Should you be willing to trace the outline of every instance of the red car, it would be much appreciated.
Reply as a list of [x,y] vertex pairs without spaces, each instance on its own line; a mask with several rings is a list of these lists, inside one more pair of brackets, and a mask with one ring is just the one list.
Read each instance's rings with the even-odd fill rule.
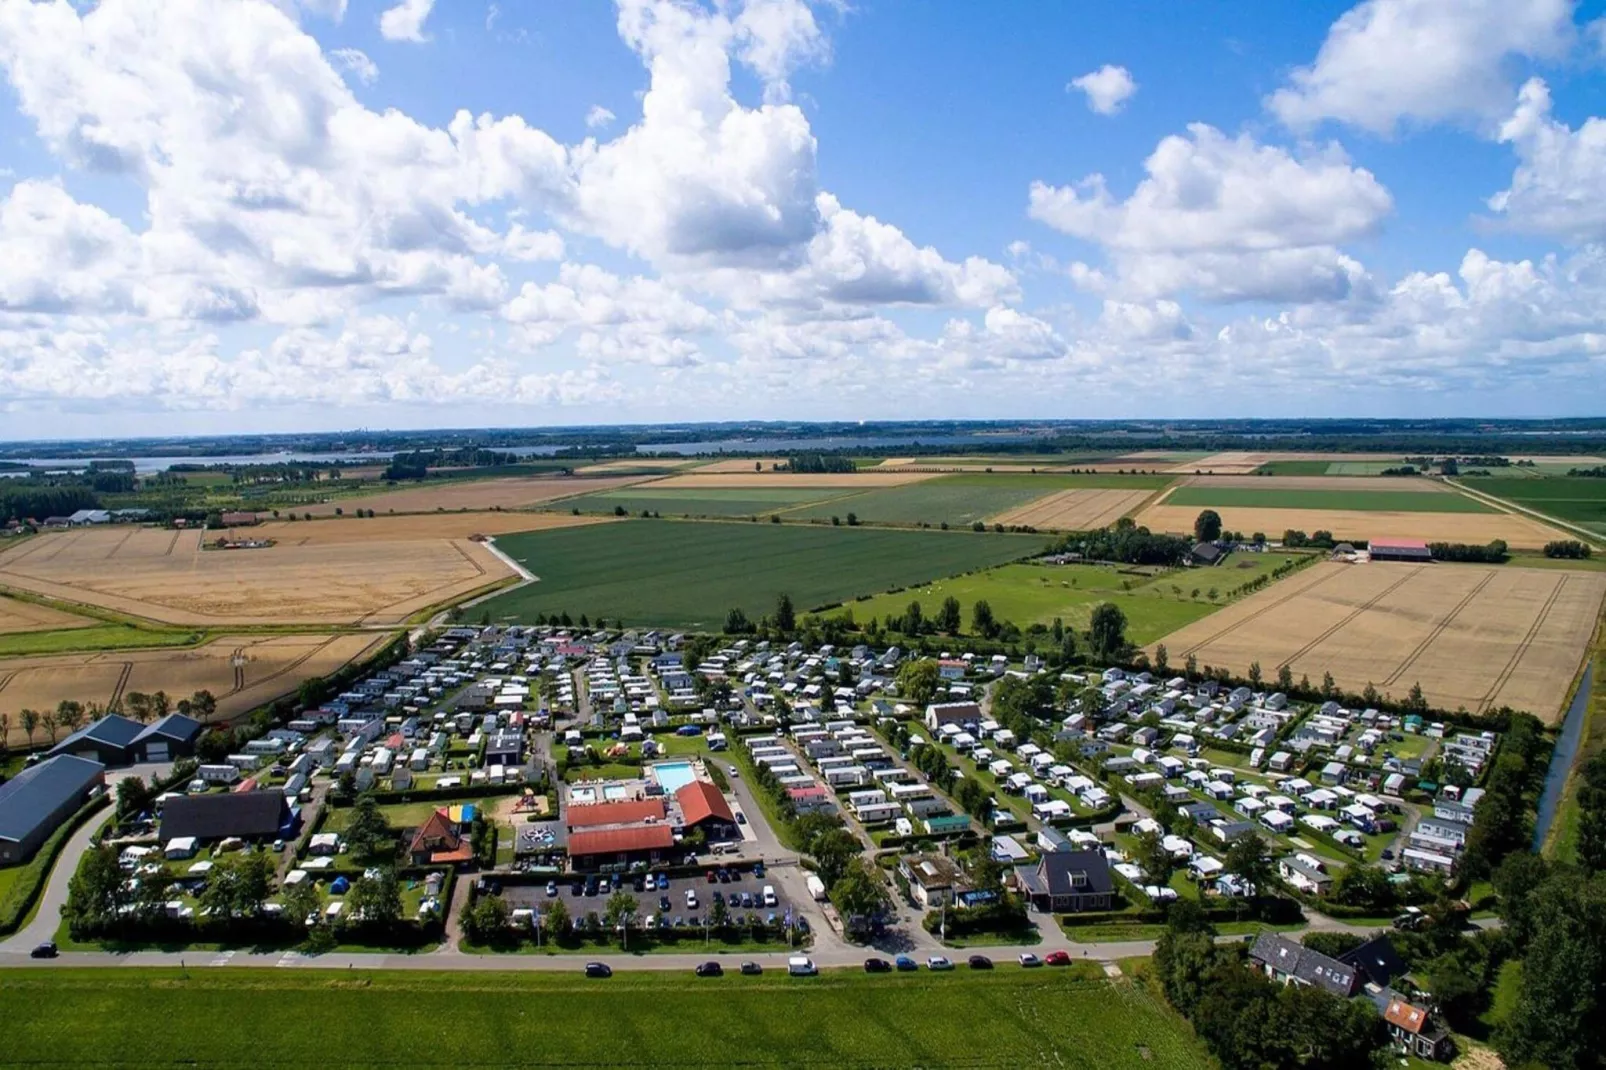
[[716,883],[717,879],[716,873],[713,869],[706,871],[706,882],[711,884]]
[[1057,950],[1047,954],[1044,958],[1044,962],[1050,966],[1065,966],[1070,964],[1072,960],[1068,952],[1063,950]]

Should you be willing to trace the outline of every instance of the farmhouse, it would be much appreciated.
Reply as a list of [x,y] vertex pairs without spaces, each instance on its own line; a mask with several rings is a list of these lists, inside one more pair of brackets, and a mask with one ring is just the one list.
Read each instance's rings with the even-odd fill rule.
[[70,755],[59,755],[21,772],[0,787],[0,865],[14,865],[27,861],[53,832],[81,806],[92,793],[104,787],[104,766],[92,760]]
[[1249,953],[1250,959],[1270,977],[1280,982],[1314,985],[1342,998],[1353,996],[1359,987],[1358,969],[1277,934],[1266,932],[1257,937]]

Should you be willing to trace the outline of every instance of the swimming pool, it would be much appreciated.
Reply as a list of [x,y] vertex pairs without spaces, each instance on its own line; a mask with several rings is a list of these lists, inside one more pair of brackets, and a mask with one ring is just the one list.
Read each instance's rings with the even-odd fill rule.
[[608,784],[603,787],[603,796],[606,801],[618,801],[630,798],[630,791],[625,785],[617,784]]
[[594,788],[577,786],[570,789],[569,797],[572,804],[585,805],[596,802],[596,793]]
[[667,794],[674,795],[678,790],[696,779],[691,763],[684,761],[658,763],[653,767],[657,780]]

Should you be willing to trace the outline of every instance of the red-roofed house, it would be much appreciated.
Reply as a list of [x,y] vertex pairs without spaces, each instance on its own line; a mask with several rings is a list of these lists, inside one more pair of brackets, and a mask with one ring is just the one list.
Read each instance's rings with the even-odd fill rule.
[[1386,538],[1369,540],[1369,552],[1372,560],[1392,560],[1418,562],[1432,561],[1432,555],[1427,543],[1419,540],[1412,540]]
[[695,780],[680,788],[674,795],[682,815],[682,829],[701,828],[709,841],[740,837],[734,815],[726,799],[716,786],[707,781]]
[[795,810],[798,814],[813,813],[833,813],[836,809],[831,792],[823,786],[816,784],[804,787],[790,788],[787,793],[793,804]]
[[566,822],[570,829],[645,823],[652,820],[661,821],[666,818],[666,807],[663,799],[644,799],[599,803],[568,807],[566,814]]
[[1383,1016],[1388,1030],[1394,1041],[1405,1053],[1429,1060],[1448,1060],[1453,1053],[1453,1043],[1447,1032],[1441,1027],[1434,1024],[1428,1011],[1396,997],[1389,1000]]
[[470,861],[473,856],[472,844],[453,827],[446,810],[436,810],[415,833],[409,845],[409,853],[415,865],[434,864],[456,864]]
[[585,829],[569,833],[567,848],[574,869],[592,869],[611,864],[627,865],[636,861],[657,862],[664,852],[674,846],[674,833],[667,823],[651,825],[635,825],[622,827]]

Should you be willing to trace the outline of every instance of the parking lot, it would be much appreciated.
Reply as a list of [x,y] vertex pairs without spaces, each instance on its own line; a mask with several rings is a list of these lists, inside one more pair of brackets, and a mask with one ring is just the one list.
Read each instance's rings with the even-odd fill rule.
[[[643,924],[651,914],[655,926],[664,915],[671,925],[700,925],[707,919],[715,893],[723,897],[729,918],[744,921],[749,914],[756,920],[783,919],[790,904],[779,881],[770,873],[758,876],[751,864],[727,867],[725,881],[708,882],[705,872],[693,877],[668,878],[666,888],[661,875],[652,875],[653,886],[647,886],[648,874],[584,877],[569,875],[556,880],[556,897],[563,899],[572,918],[579,919],[594,911],[600,915],[605,911],[609,895],[621,887],[637,898]],[[502,894],[512,908],[539,909],[552,898],[543,884],[507,886]],[[763,893],[767,886],[773,889],[774,902],[766,906]],[[596,879],[596,892],[586,895],[586,881]],[[687,892],[693,893],[696,903],[688,902]],[[610,879],[606,891],[601,884],[602,879]]]

